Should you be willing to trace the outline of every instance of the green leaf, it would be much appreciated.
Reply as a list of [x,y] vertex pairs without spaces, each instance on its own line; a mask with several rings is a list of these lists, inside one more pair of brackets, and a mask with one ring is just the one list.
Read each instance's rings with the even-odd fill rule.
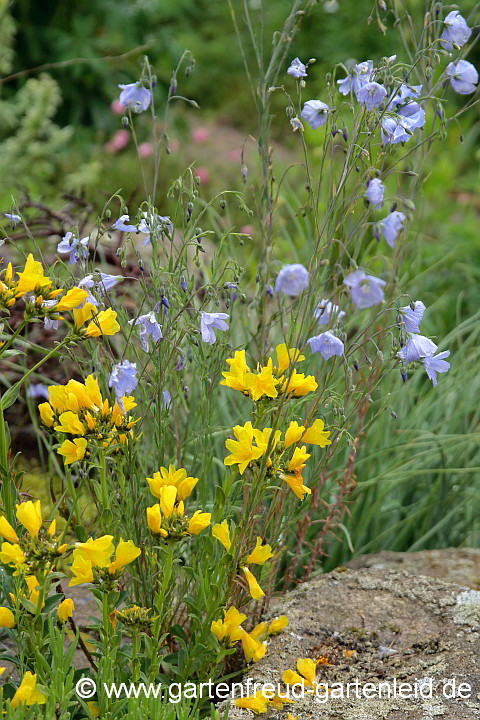
[[21,383],[17,383],[8,389],[6,393],[2,396],[1,403],[2,410],[9,408],[17,400],[21,387]]

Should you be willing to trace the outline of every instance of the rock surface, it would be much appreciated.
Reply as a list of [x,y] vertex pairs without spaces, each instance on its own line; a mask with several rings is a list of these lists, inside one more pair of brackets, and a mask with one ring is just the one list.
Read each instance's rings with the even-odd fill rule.
[[[254,682],[280,684],[281,692],[286,694],[286,686],[281,683],[284,669],[295,670],[298,658],[323,658],[317,666],[317,683],[327,683],[333,692],[324,703],[315,702],[315,691],[278,711],[270,710],[268,718],[286,718],[287,711],[300,720],[311,718],[326,720],[426,720],[442,716],[451,720],[469,720],[480,716],[480,592],[430,577],[412,575],[402,570],[372,569],[331,573],[302,585],[275,603],[266,619],[282,614],[288,614],[289,626],[284,633],[270,640],[266,657],[246,670],[243,680],[244,689],[248,678],[252,689]],[[237,720],[253,717],[251,711],[232,707],[228,720]],[[374,683],[370,699],[365,697],[366,683]],[[350,682],[350,698],[337,697],[341,686],[345,697]],[[325,699],[325,686],[320,686],[319,695]],[[452,679],[456,684],[456,693],[452,693]],[[400,682],[406,684],[400,697]],[[462,697],[457,692],[462,682]]]

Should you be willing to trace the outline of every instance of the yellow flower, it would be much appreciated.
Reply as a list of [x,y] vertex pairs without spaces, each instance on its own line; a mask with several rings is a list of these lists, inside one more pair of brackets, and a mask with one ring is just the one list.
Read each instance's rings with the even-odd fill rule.
[[177,488],[173,486],[166,485],[160,489],[160,508],[162,513],[166,518],[170,518],[173,514],[175,502],[177,495]]
[[0,607],[0,627],[12,628],[15,627],[15,618],[12,612],[9,608],[5,607]]
[[[90,374],[84,384],[72,379],[66,384],[65,389],[72,407],[70,409],[76,408],[74,411],[85,408],[91,410],[98,411],[99,407],[102,401],[97,382]],[[92,399],[92,393],[95,399]]]
[[73,616],[73,612],[75,609],[75,605],[73,599],[67,598],[61,602],[57,608],[57,615],[60,621],[65,622],[69,618]]
[[123,400],[124,410],[125,412],[129,412],[129,411],[137,406],[137,404],[134,397],[132,396],[124,396]]
[[168,534],[164,529],[161,528],[161,513],[160,506],[157,502],[157,504],[151,507],[147,508],[147,521],[149,529],[154,533],[159,534],[166,538]]
[[311,494],[311,489],[307,486],[303,484],[303,478],[299,472],[294,475],[290,475],[282,474],[281,476],[284,481],[288,484],[298,498],[302,500],[304,499],[305,494]]
[[289,426],[285,434],[284,447],[287,448],[299,441],[302,437],[306,427],[299,425],[296,421],[292,421]]
[[211,513],[207,513],[197,510],[191,518],[190,518],[188,526],[188,532],[194,535],[199,534],[203,530],[210,525],[211,519]]
[[[101,406],[103,401],[99,386],[98,381],[94,376],[90,374],[85,381],[85,388],[87,396],[90,402],[93,403],[94,409],[97,410]],[[129,398],[125,398],[125,402],[126,400]],[[127,409],[125,405],[123,406]]]
[[248,618],[245,614],[241,613],[232,605],[226,612],[224,610],[224,620],[213,621],[211,628],[214,633],[219,640],[223,640],[227,636],[233,643],[240,639],[243,632],[244,632],[240,625]]
[[73,314],[74,318],[75,326],[77,330],[81,328],[87,321],[91,319],[93,315],[96,311],[96,307],[90,302],[86,302],[82,308],[78,308],[73,310]]
[[[298,684],[302,685],[305,684],[305,679],[296,672],[289,669],[283,672],[283,680],[284,684],[289,685],[294,685]],[[311,683],[306,683],[309,684]]]
[[47,700],[46,696],[36,689],[36,675],[30,672],[26,672],[17,691],[12,699],[11,704],[12,708],[15,708],[21,705],[46,704]]
[[292,458],[288,464],[288,470],[292,472],[297,471],[301,471],[305,466],[305,462],[310,456],[310,454],[306,453],[306,446],[304,445],[300,448],[296,447]]
[[4,673],[6,669],[6,667],[0,667],[0,675],[1,677]]
[[155,497],[160,498],[161,489],[166,486],[172,486],[177,488],[177,496],[179,500],[185,500],[191,493],[198,481],[198,478],[188,477],[185,468],[176,469],[174,465],[169,465],[168,470],[162,466],[160,470],[154,473],[152,478],[147,478],[150,490]]
[[249,372],[245,374],[245,384],[250,393],[253,400],[257,401],[265,395],[271,398],[275,398],[279,395],[276,386],[280,381],[273,376],[273,368],[272,359],[269,358],[267,366],[263,367],[259,373],[255,373]]
[[85,435],[85,428],[83,424],[75,413],[70,411],[68,411],[61,414],[59,418],[60,425],[56,425],[54,429],[58,431],[72,434],[77,435]]
[[[255,429],[253,431],[257,446],[262,449],[262,455],[267,451],[269,440],[272,430],[271,428],[266,428],[262,431]],[[281,431],[277,430],[273,441],[271,445],[271,449],[270,452],[272,453],[280,441],[281,437]],[[273,464],[269,456],[267,462],[268,468]]]
[[87,440],[84,438],[76,438],[72,441],[66,439],[57,451],[57,453],[63,455],[65,458],[64,464],[67,465],[80,460],[84,458],[87,445]]
[[35,502],[29,501],[16,505],[16,511],[17,519],[28,531],[32,537],[36,537],[38,534],[43,521],[41,511],[40,502],[39,500]]
[[88,701],[87,704],[88,709],[93,718],[99,718],[100,716],[100,707],[97,702],[93,701]]
[[316,681],[316,664],[314,660],[309,658],[303,658],[297,660],[296,666],[298,671],[306,680],[306,685],[313,685]]
[[6,564],[20,565],[24,563],[25,557],[23,552],[21,548],[18,544],[12,544],[5,542],[1,544],[0,561]]
[[231,547],[231,542],[229,532],[228,522],[226,519],[219,523],[215,524],[212,528],[212,536],[221,542],[228,553]]
[[113,542],[113,536],[109,535],[106,535],[96,539],[89,538],[85,543],[76,542],[75,545],[74,557],[82,556],[84,559],[88,559],[94,567],[107,567],[110,563],[110,559],[114,549]]
[[324,431],[324,421],[320,419],[316,419],[312,425],[307,430],[303,436],[301,441],[311,444],[319,445],[322,448],[331,444],[331,440],[329,438],[331,431]]
[[47,531],[48,535],[51,537],[53,537],[55,535],[56,531],[56,519],[53,519]]
[[260,660],[265,656],[267,648],[266,643],[262,643],[255,639],[248,632],[243,631],[241,637],[244,654],[247,662],[251,661],[256,662]]
[[116,549],[115,560],[110,565],[108,569],[110,574],[114,574],[132,562],[141,554],[141,550],[135,546],[132,540],[126,541],[121,539]]
[[267,634],[268,627],[268,623],[266,622],[262,622],[258,624],[257,624],[250,634],[252,638],[256,640],[260,640],[260,638],[264,638]]
[[16,533],[13,528],[8,521],[3,515],[0,519],[0,535],[4,537],[7,540],[15,543],[19,541],[19,539]]
[[[270,698],[270,703],[273,708],[277,710],[283,709],[283,705],[287,703],[293,703],[296,701],[286,697],[282,695],[275,695]],[[293,718],[292,713],[288,713],[287,720],[297,720],[297,718]]]
[[74,287],[68,291],[65,295],[54,307],[54,311],[69,311],[77,307],[85,301],[88,296],[88,292],[87,291],[77,287]]
[[[35,575],[30,575],[25,577],[26,582],[29,590],[29,600],[36,606],[38,602],[40,596],[40,592],[38,589],[39,585],[39,581]],[[44,605],[42,601],[42,609]]]
[[84,332],[87,337],[98,337],[102,335],[110,336],[116,334],[121,329],[116,319],[117,313],[110,308],[106,310],[99,312],[94,319],[87,327]]
[[74,586],[80,584],[89,583],[93,583],[93,570],[91,561],[80,554],[74,554],[73,561],[71,568],[74,577],[69,581],[68,586]]
[[290,379],[285,381],[283,387],[283,393],[291,393],[295,396],[298,397],[307,395],[308,393],[317,389],[318,385],[314,377],[310,375],[305,377],[305,375],[294,370]]
[[250,564],[257,564],[262,565],[273,556],[272,549],[270,545],[266,544],[262,546],[262,538],[257,536],[256,541],[256,547],[247,558],[247,562]]
[[225,638],[227,633],[226,628],[222,620],[212,621],[211,626],[211,630],[215,635],[220,642]]
[[37,288],[50,286],[53,282],[49,278],[44,276],[44,270],[42,264],[34,259],[31,253],[28,256],[23,273],[17,273],[19,277],[18,283],[16,289],[17,294],[20,295],[33,291]]
[[67,409],[67,405],[68,395],[66,391],[64,386],[57,385],[57,386],[48,386],[49,402],[54,410],[60,413]]
[[46,402],[39,405],[38,407],[42,421],[46,425],[49,427],[53,427],[54,417],[52,408],[48,402]]
[[257,691],[254,696],[250,696],[243,698],[239,698],[235,700],[235,706],[241,708],[249,709],[256,714],[262,714],[267,712],[268,708],[269,700],[262,695],[261,691]]
[[245,350],[237,351],[236,350],[234,358],[230,358],[226,361],[230,366],[230,372],[221,372],[225,379],[219,383],[221,384],[240,391],[244,391],[248,388],[245,383],[245,374],[251,371],[250,370],[245,360]]
[[264,592],[259,585],[255,577],[248,568],[244,567],[242,568],[249,586],[250,594],[253,599],[258,600],[264,596]]
[[239,471],[242,475],[250,461],[260,458],[264,451],[261,448],[253,446],[253,440],[254,434],[251,421],[249,421],[243,427],[238,425],[232,429],[238,441],[230,439],[226,440],[225,444],[227,448],[232,454],[228,456],[224,459],[224,464],[227,465],[239,464]]
[[292,364],[303,361],[305,360],[305,356],[301,355],[299,350],[295,348],[288,349],[285,343],[276,346],[276,352],[278,365],[277,370],[278,375],[280,375]]
[[282,614],[281,616],[274,618],[271,622],[268,628],[268,634],[276,634],[282,632],[288,625],[288,617]]

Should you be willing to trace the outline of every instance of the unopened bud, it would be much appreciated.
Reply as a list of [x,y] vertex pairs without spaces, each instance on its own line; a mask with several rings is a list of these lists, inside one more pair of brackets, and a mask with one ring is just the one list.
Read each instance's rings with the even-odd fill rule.
[[243,179],[243,180],[245,183],[248,177],[248,169],[246,165],[244,164],[243,163],[240,169],[241,175]]
[[112,214],[110,209],[108,207],[105,212],[105,217],[108,219],[110,219]]
[[128,128],[129,124],[129,119],[125,114],[122,118],[122,123],[124,128]]
[[347,142],[348,140],[348,131],[346,127],[345,126],[342,133],[344,141]]

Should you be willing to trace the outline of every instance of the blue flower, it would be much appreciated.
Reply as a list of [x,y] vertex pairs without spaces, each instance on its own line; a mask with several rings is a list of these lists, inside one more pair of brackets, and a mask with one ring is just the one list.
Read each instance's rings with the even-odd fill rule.
[[384,236],[390,247],[395,248],[397,235],[403,229],[405,221],[405,214],[399,211],[395,211],[391,213],[383,220],[382,225]]
[[294,297],[299,295],[308,287],[309,277],[307,269],[302,264],[290,264],[283,267],[277,276],[275,289],[277,293],[281,292],[289,296]]
[[156,319],[154,311],[140,316],[137,318],[129,321],[129,324],[140,325],[140,343],[142,348],[145,352],[149,352],[149,338],[152,337],[153,342],[156,343],[163,338],[163,336],[160,325]]
[[152,96],[151,91],[139,84],[138,82],[124,85],[120,84],[118,86],[122,91],[119,98],[120,103],[125,107],[129,106],[134,112],[139,113],[147,110],[150,104]]
[[448,372],[451,364],[443,359],[450,356],[450,351],[444,351],[435,356],[431,355],[424,358],[424,367],[428,376],[432,381],[433,386],[436,386],[437,382],[436,373],[438,372],[443,373]]
[[214,313],[200,312],[200,326],[202,338],[203,341],[210,344],[214,344],[216,340],[216,335],[214,329],[226,331],[229,327],[226,321],[230,317],[225,313]]
[[15,225],[22,221],[22,218],[18,215],[10,213],[4,213],[4,217],[5,217],[10,220],[13,226],[15,227]]
[[404,326],[407,332],[412,333],[420,333],[420,324],[423,318],[426,307],[422,301],[416,301],[414,304],[414,309],[409,305],[399,308],[399,311],[402,316]]
[[49,399],[48,386],[44,384],[40,383],[33,383],[28,386],[27,391],[27,397],[30,397],[34,399],[40,398]]
[[333,356],[341,356],[344,352],[344,343],[338,338],[330,332],[327,331],[317,336],[308,339],[307,342],[310,346],[313,353],[320,352],[326,361]]
[[290,119],[290,123],[293,129],[293,132],[296,132],[298,130],[302,131],[304,130],[303,125],[299,119],[298,117],[294,117]]
[[385,188],[383,182],[378,178],[374,178],[369,182],[367,187],[367,191],[365,195],[370,203],[373,207],[378,209],[383,207],[384,201],[384,196]]
[[101,277],[97,282],[92,274],[86,276],[81,280],[79,281],[78,286],[89,289],[95,286],[99,288],[101,292],[105,293],[112,289],[117,283],[124,279],[124,277],[120,275],[112,275],[101,272],[97,274]]
[[88,258],[89,250],[88,252],[89,237],[86,237],[80,240],[78,238],[74,238],[72,232],[67,232],[60,243],[57,246],[57,252],[62,253],[70,253],[69,260],[69,264],[75,264],[80,257]]
[[160,216],[155,213],[151,214],[144,212],[143,217],[138,228],[139,231],[146,234],[147,236],[144,240],[144,246],[148,245],[150,242],[150,233],[156,233],[162,237],[167,236],[170,241],[173,241],[173,224],[169,216]]
[[135,389],[137,385],[137,372],[136,363],[131,363],[127,360],[122,361],[124,362],[114,365],[109,378],[108,388],[115,388],[116,398],[118,400],[126,395],[130,395]]
[[361,104],[365,104],[369,110],[379,106],[383,101],[387,95],[387,92],[383,85],[376,82],[368,82],[360,88],[357,94],[357,99]]
[[434,354],[437,349],[437,345],[427,337],[417,334],[412,334],[404,348],[397,353],[399,358],[403,360],[405,364],[412,362],[418,361]]
[[182,276],[180,279],[180,288],[185,292],[189,291],[188,290],[188,281]]
[[372,275],[368,275],[364,271],[359,269],[348,275],[344,280],[344,284],[351,289],[352,300],[358,309],[365,309],[380,303],[384,301],[384,288],[386,282]]
[[373,61],[369,60],[355,65],[352,74],[341,80],[337,81],[339,88],[339,92],[344,95],[348,95],[352,89],[358,100],[358,93],[362,87],[370,81],[373,69]]
[[315,309],[314,311],[314,315],[318,323],[323,325],[327,325],[331,320],[333,316],[339,322],[345,315],[345,311],[340,311],[339,306],[335,305],[330,301],[326,299],[322,299]]
[[381,139],[383,145],[394,144],[401,142],[406,142],[411,139],[411,134],[407,133],[404,127],[397,120],[392,117],[386,116],[381,120]]
[[129,214],[125,214],[120,216],[116,222],[112,225],[112,229],[119,230],[125,232],[138,232],[138,227],[135,225],[129,223]]
[[455,10],[450,12],[444,20],[445,28],[440,39],[445,49],[449,52],[451,52],[454,44],[461,47],[468,41],[472,33],[465,19],[457,10]]
[[318,100],[312,100],[305,102],[304,107],[301,113],[301,117],[311,125],[312,129],[316,129],[326,123],[328,116],[329,106]]
[[164,406],[167,410],[170,409],[172,401],[172,397],[169,391],[164,389],[163,394],[163,398]]
[[460,94],[470,94],[475,92],[478,81],[478,73],[475,67],[467,61],[463,60],[459,60],[455,63],[451,62],[447,67],[445,72],[450,79],[453,89]]
[[301,78],[307,76],[306,68],[305,64],[302,63],[298,57],[292,61],[290,66],[287,71],[288,74],[295,78]]

